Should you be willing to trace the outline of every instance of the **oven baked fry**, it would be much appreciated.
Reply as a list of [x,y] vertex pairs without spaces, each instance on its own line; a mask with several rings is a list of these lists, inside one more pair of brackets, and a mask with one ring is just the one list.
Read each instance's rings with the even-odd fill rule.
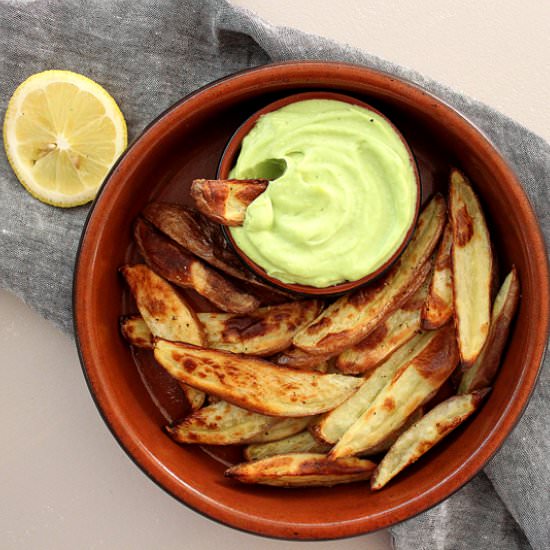
[[380,323],[366,338],[340,354],[335,362],[339,371],[348,374],[362,374],[374,368],[381,363],[397,349],[408,341],[416,334],[420,333],[421,323],[421,313],[427,294],[429,279],[427,277],[422,286],[409,300]]
[[414,337],[395,352],[384,362],[367,374],[361,387],[339,406],[321,416],[318,420],[311,424],[309,429],[317,440],[333,445],[337,443],[348,430],[372,404],[378,395],[389,383],[400,369],[411,361],[428,343],[432,337],[429,333],[421,333]]
[[307,429],[297,434],[271,442],[250,444],[243,451],[244,456],[248,461],[261,459],[281,454],[300,453],[316,453],[323,454],[330,450],[331,445],[318,442]]
[[[163,279],[142,263],[132,266],[123,266],[120,270],[130,288],[138,309],[147,327],[153,336],[174,340],[182,341],[197,345],[203,345],[206,341],[202,327],[194,311],[169,283]],[[180,385],[192,410],[198,410],[204,402],[205,394],[201,391],[184,383]]]
[[311,453],[298,453],[273,456],[265,459],[242,463],[227,469],[224,475],[244,483],[256,483],[276,486],[289,487],[328,486],[369,479],[376,465],[369,460],[352,457],[334,461],[327,459],[326,455]]
[[169,281],[180,287],[193,289],[223,311],[238,313],[246,313],[256,310],[259,306],[259,301],[253,296],[239,289],[225,277],[160,233],[146,222],[141,219],[137,219],[134,229],[134,236],[141,254],[151,269]]
[[161,202],[154,202],[147,205],[141,214],[147,221],[178,244],[210,265],[235,278],[248,284],[271,300],[279,300],[283,298],[292,299],[293,295],[264,282],[250,270],[246,269],[223,235],[218,224],[210,220],[196,210],[183,205]]
[[338,299],[326,309],[308,326],[300,330],[293,338],[294,345],[311,354],[338,353],[357,343],[373,331],[380,322],[404,303],[415,293],[425,280],[431,267],[428,261],[440,237],[445,221],[445,201],[441,195],[436,195],[424,209],[419,218],[413,237],[401,256],[390,270],[388,274],[374,282]]
[[299,348],[291,346],[289,348],[271,358],[272,361],[280,366],[294,368],[309,370],[316,370],[321,365],[327,362],[334,354],[309,354]]
[[131,315],[129,316],[122,316],[120,319],[120,329],[123,336],[129,344],[136,347],[146,349],[152,349],[154,344],[154,338],[145,321],[140,315]]
[[198,316],[205,328],[208,347],[244,354],[265,356],[277,353],[289,347],[293,336],[301,327],[306,325],[318,315],[322,308],[322,302],[318,300],[305,300],[264,307],[252,312],[243,315],[222,313],[199,313]]
[[472,366],[482,349],[488,334],[490,322],[491,294],[493,267],[493,256],[489,234],[483,213],[478,199],[465,176],[454,168],[450,176],[449,208],[452,230],[452,265],[454,314],[461,360],[465,368]]
[[258,358],[198,347],[157,338],[154,350],[155,358],[172,376],[201,390],[248,410],[274,416],[293,417],[312,416],[336,407],[353,393],[361,385],[361,380],[348,376],[337,374],[322,374],[317,372],[283,368]]
[[[317,300],[309,300],[283,304],[261,308],[248,314],[208,313],[197,313],[197,317],[201,323],[204,331],[208,347],[232,352],[263,356],[278,352],[287,348],[294,333],[314,318],[319,312],[321,308],[321,302]],[[140,316],[129,316],[121,318],[121,330],[125,338],[133,345],[139,347],[153,349],[153,337],[146,324]],[[321,363],[317,358],[315,363]]]
[[216,445],[230,445],[247,443],[255,437],[271,427],[281,420],[276,418],[249,411],[223,401],[219,401],[208,405],[188,416],[180,423],[165,428],[175,441],[185,443]]
[[261,444],[268,443],[291,437],[303,431],[308,425],[314,417],[284,418],[275,417],[277,421],[261,433],[258,434],[249,440],[250,443]]
[[473,413],[479,406],[483,398],[490,391],[487,389],[463,395],[454,396],[439,404],[399,436],[375,470],[371,482],[371,489],[378,490],[385,486],[390,480],[407,466],[413,463]]
[[449,377],[458,364],[458,353],[454,328],[450,323],[439,330],[426,332],[425,345],[406,363],[396,372],[391,380],[378,394],[370,406],[347,430],[329,454],[330,458],[338,458],[365,453],[385,439],[390,434],[401,427],[415,410],[429,400]]
[[421,419],[424,413],[424,408],[420,407],[419,409],[415,410],[401,427],[390,434],[378,444],[370,448],[366,453],[359,455],[368,457],[388,451],[402,433],[404,433],[408,428]]
[[453,296],[451,262],[452,230],[449,222],[447,223],[437,251],[435,256],[434,267],[430,282],[429,291],[422,312],[422,326],[426,329],[433,329],[438,328],[447,323],[452,316],[453,310]]
[[261,179],[241,180],[232,179],[222,180],[195,179],[192,183],[190,193],[198,210],[210,219],[223,225],[230,226],[238,226],[243,224],[248,205],[258,196],[265,191],[269,182]]
[[493,306],[489,334],[485,344],[474,365],[463,373],[458,390],[459,394],[468,393],[489,386],[492,382],[497,372],[504,347],[508,339],[510,324],[515,314],[519,300],[520,292],[519,282],[515,266],[506,278],[498,293]]

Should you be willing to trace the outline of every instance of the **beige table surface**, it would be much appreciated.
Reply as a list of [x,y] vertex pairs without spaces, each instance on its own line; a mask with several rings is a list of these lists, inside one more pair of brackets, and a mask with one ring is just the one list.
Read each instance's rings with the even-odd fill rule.
[[[158,488],[130,462],[100,419],[84,382],[73,341],[36,315],[11,294],[0,290],[0,344],[1,354],[0,387],[0,549],[57,549],[72,548],[139,549],[307,549],[356,549],[383,550],[391,548],[389,533],[381,532],[344,541],[305,543],[269,540],[236,531],[211,521],[184,507]],[[548,106],[550,79],[550,2],[546,0],[421,0],[414,2],[403,0],[235,0],[237,4],[253,9],[274,23],[285,24],[340,40],[416,69],[496,107],[550,139],[550,110]]]

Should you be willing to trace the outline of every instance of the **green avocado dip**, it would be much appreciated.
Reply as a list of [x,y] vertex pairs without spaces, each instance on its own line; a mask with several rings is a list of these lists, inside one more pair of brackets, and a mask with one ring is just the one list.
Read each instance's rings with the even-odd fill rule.
[[293,103],[262,116],[243,140],[241,150],[229,177],[238,179],[265,178],[271,180],[266,190],[248,206],[243,226],[230,228],[233,238],[244,253],[273,277],[285,283],[296,283],[320,288],[359,279],[375,271],[387,261],[401,245],[414,219],[417,197],[415,172],[408,150],[394,128],[383,117],[363,107],[330,99],[311,99]]

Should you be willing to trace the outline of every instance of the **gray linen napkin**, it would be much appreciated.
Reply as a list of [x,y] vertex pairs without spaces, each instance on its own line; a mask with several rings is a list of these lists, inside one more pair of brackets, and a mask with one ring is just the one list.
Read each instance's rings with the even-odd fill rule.
[[[232,7],[223,0],[89,1],[0,0],[0,109],[2,114],[15,87],[32,73],[51,68],[70,69],[87,75],[106,87],[118,101],[126,117],[131,139],[151,120],[178,99],[202,85],[232,72],[272,61],[296,59],[341,60],[378,68],[418,83],[439,96],[470,118],[493,140],[517,172],[539,216],[548,243],[550,236],[549,196],[550,148],[546,142],[520,125],[483,104],[463,96],[415,72],[360,51],[291,29],[271,26],[248,11]],[[550,379],[550,367],[547,363],[523,420],[481,475],[442,504],[392,529],[396,549],[508,549],[521,548],[548,549],[550,545]],[[10,290],[67,333],[72,333],[71,308],[72,271],[81,229],[89,206],[66,211],[43,205],[29,196],[18,183],[4,156],[0,154],[0,286]]]

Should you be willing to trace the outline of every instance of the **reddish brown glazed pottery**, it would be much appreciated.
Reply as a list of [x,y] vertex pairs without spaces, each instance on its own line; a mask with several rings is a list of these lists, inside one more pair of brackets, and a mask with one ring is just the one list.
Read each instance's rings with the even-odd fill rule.
[[[163,114],[135,141],[112,171],[96,201],[83,234],[75,273],[74,311],[77,340],[88,384],[98,407],[113,434],[136,464],[171,495],[205,515],[234,527],[270,536],[303,539],[337,538],[369,532],[405,520],[442,501],[473,477],[499,448],[520,417],[534,387],[547,340],[549,317],[549,275],[545,248],[535,215],[513,172],[490,142],[459,113],[422,89],[387,74],[348,64],[302,62],[266,66],[231,76],[190,95]],[[387,115],[401,131],[417,159],[425,200],[436,190],[446,191],[450,165],[462,169],[470,178],[482,201],[500,265],[502,278],[514,263],[521,282],[522,296],[503,363],[491,393],[477,414],[379,492],[371,492],[365,483],[295,490],[241,485],[223,477],[224,466],[210,449],[177,445],[162,432],[163,425],[182,414],[180,401],[173,398],[172,380],[150,359],[150,352],[131,351],[118,332],[119,315],[136,311],[116,270],[123,264],[139,260],[131,242],[132,222],[149,200],[164,200],[189,203],[189,185],[194,178],[213,178],[225,145],[240,124],[260,108],[279,98],[309,90],[323,90],[343,93],[363,100]],[[202,304],[189,294],[199,308]],[[230,452],[225,459],[236,460]]]
[[403,143],[408,153],[415,174],[417,190],[417,198],[413,220],[400,246],[388,260],[376,270],[361,278],[353,281],[348,281],[325,288],[318,288],[307,285],[285,283],[271,276],[260,266],[251,259],[238,247],[229,230],[225,230],[224,233],[243,262],[255,273],[275,286],[298,293],[320,296],[336,295],[347,292],[364,284],[376,278],[392,265],[404,250],[413,232],[418,215],[421,201],[421,185],[416,162],[408,144],[398,129],[385,115],[370,105],[354,97],[330,92],[307,92],[288,96],[274,102],[262,108],[245,121],[230,140],[222,156],[218,172],[218,178],[227,179],[231,170],[236,163],[243,139],[250,131],[261,116],[295,102],[313,99],[330,99],[344,102],[363,107],[377,114],[390,124]]

